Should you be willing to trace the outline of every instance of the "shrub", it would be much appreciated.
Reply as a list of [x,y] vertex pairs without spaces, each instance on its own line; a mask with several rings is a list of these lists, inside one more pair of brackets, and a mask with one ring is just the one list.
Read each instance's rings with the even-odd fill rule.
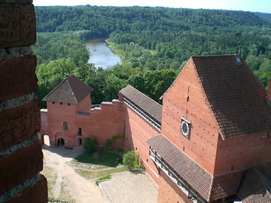
[[87,137],[89,138],[85,138],[84,141],[84,149],[86,153],[92,153],[96,151],[97,151],[97,147],[98,145],[97,140],[94,136],[93,138]]
[[123,159],[123,163],[125,167],[129,170],[136,170],[140,169],[140,166],[138,162],[139,156],[139,155],[136,151],[132,150],[133,151],[129,151],[124,154]]

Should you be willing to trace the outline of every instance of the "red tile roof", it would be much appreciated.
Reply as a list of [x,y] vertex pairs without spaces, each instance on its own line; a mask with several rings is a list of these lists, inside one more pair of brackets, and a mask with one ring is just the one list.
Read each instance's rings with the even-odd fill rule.
[[147,141],[147,142],[162,158],[167,164],[169,164],[172,169],[181,177],[195,190],[205,199],[209,201],[212,182],[212,175],[210,174],[199,165],[191,159],[178,148],[173,144],[163,135],[159,135],[152,138]]
[[220,56],[192,56],[191,58],[193,61],[210,106],[213,111],[222,131],[222,135],[226,138],[254,133],[266,130],[271,128],[271,109],[266,100],[267,93],[262,84],[258,80],[253,73],[242,59],[235,55],[222,55]]
[[94,90],[90,87],[85,84],[79,79],[76,76],[72,75],[65,79],[57,86],[47,95],[43,98],[43,101],[60,102],[62,102],[76,104],[78,103]]
[[[152,138],[147,141],[147,142],[170,167],[184,180],[203,198],[207,201],[213,201],[228,197],[237,195],[238,190],[240,187],[244,176],[248,179],[250,180],[250,174],[247,178],[245,175],[246,173],[246,169],[237,171],[233,171],[225,174],[219,175],[214,176],[209,173],[203,168],[193,160],[184,153],[163,135],[159,135]],[[270,163],[257,166],[257,167],[264,178],[267,185],[269,179],[268,178],[271,174],[270,170],[271,162]],[[256,195],[258,193],[254,193],[247,189],[243,189],[242,194]],[[246,181],[243,185],[247,184]],[[264,177],[263,172],[265,175]]]
[[150,116],[160,123],[161,123],[162,117],[162,106],[158,103],[152,99],[141,92],[130,85],[129,85],[121,89],[119,93],[123,95],[125,97],[135,105],[141,109]]

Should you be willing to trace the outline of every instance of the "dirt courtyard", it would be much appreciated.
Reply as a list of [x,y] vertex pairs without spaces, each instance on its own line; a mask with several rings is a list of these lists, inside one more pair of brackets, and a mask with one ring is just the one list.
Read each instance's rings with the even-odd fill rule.
[[44,145],[42,150],[44,155],[44,169],[41,173],[46,176],[48,183],[48,189],[49,197],[55,199],[72,203],[106,203],[110,202],[115,203],[153,203],[157,202],[158,188],[148,175],[144,173],[140,174],[135,174],[127,171],[113,174],[112,175],[111,179],[101,183],[97,186],[94,179],[86,179],[74,171],[75,167],[70,164],[71,160],[79,155],[83,152],[83,148],[79,147],[72,149],[66,149],[63,147],[53,147],[46,145]]

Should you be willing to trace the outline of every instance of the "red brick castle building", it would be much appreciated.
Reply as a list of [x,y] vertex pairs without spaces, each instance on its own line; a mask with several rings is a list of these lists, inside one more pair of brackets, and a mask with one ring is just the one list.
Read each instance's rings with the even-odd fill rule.
[[93,89],[87,86],[74,76],[68,77],[43,99],[47,102],[47,110],[42,110],[42,122],[41,135],[49,135],[52,145],[64,145],[69,148],[80,145],[85,137],[93,136],[97,138],[99,145],[103,146],[106,140],[118,135],[125,135],[125,140],[120,139],[116,142],[114,147],[137,150],[140,154],[141,162],[145,167],[147,172],[159,184],[159,202],[226,202],[234,200],[241,200],[245,202],[271,202],[271,100],[270,83],[268,93],[242,59],[234,55],[224,55],[222,56],[195,56],[191,57],[170,88],[163,95],[163,106],[157,103],[131,86],[124,87],[119,93],[119,99],[111,102],[103,102],[100,107],[91,108],[90,94]]

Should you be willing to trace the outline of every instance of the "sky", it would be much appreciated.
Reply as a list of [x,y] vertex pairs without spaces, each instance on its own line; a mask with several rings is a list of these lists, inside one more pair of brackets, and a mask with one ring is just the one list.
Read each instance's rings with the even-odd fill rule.
[[197,9],[201,8],[206,9],[213,9],[234,10],[238,10],[258,12],[271,13],[271,0],[56,0],[52,1],[48,0],[33,0],[34,6],[54,6],[59,5],[59,6],[63,5],[67,6],[82,5],[90,4],[88,5],[107,6],[158,6],[180,8],[192,8]]

